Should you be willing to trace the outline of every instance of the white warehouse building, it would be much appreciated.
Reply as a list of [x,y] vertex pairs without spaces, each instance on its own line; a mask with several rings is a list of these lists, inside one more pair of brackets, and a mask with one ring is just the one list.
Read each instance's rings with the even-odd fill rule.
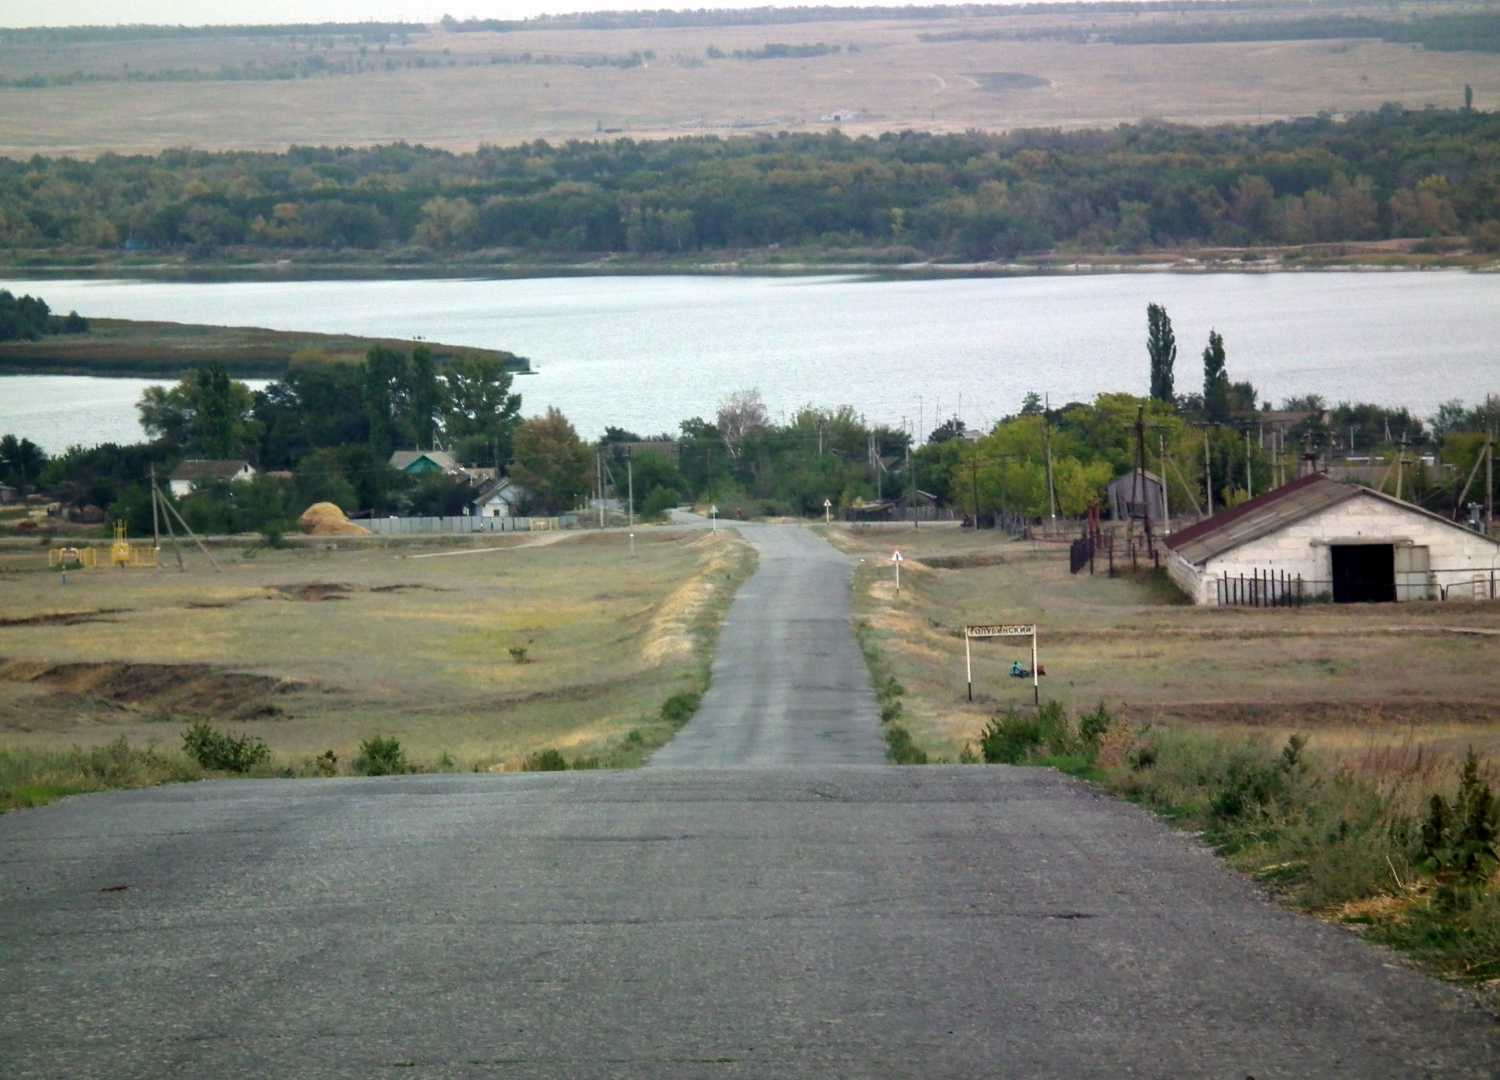
[[1165,538],[1169,577],[1198,605],[1250,604],[1264,606],[1302,598],[1331,597],[1336,603],[1500,598],[1500,543],[1449,520],[1377,491],[1311,474]]

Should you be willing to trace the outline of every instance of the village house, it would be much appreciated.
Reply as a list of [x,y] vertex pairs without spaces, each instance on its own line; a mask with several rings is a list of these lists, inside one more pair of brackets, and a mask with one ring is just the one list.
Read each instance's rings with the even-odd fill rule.
[[390,465],[399,471],[416,476],[437,472],[453,475],[464,472],[457,461],[447,452],[438,450],[430,451],[409,451],[399,450],[392,453],[390,460]]
[[1452,521],[1378,491],[1314,473],[1166,537],[1167,569],[1172,580],[1198,605],[1275,603],[1289,598],[1325,597],[1340,603],[1494,598],[1499,595],[1500,543]]
[[169,477],[169,487],[173,496],[179,498],[185,497],[202,484],[220,481],[248,480],[256,476],[256,470],[246,460],[187,460],[179,464]]
[[526,498],[526,491],[507,477],[500,477],[484,483],[472,503],[474,515],[484,518],[507,518],[517,516],[519,508]]

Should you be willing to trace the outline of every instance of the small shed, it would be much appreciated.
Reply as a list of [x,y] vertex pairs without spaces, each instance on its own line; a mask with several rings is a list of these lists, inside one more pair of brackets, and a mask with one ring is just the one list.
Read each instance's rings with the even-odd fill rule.
[[170,491],[177,498],[185,497],[201,484],[219,481],[249,480],[256,475],[256,470],[245,460],[194,460],[182,461],[169,476]]
[[1165,493],[1160,478],[1148,470],[1134,470],[1110,482],[1107,486],[1107,505],[1114,520],[1122,521],[1134,518],[1141,521],[1149,512],[1149,517],[1154,526],[1160,526],[1166,519]]
[[1500,543],[1445,518],[1371,488],[1335,481],[1316,472],[1166,537],[1168,575],[1196,604],[1211,605],[1282,602],[1288,599],[1330,598],[1336,602],[1370,602],[1492,598],[1500,595]]
[[517,516],[520,507],[527,497],[527,491],[507,477],[501,477],[483,484],[472,503],[473,512],[476,516],[484,518],[511,517]]

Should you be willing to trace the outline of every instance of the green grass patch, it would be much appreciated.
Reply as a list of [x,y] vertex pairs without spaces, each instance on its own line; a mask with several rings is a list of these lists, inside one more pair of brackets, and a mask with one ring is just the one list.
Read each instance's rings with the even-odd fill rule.
[[1417,791],[1417,777],[1368,777],[1309,755],[1299,735],[1278,748],[1256,737],[1238,738],[1149,727],[1117,744],[1099,782],[1110,791],[1147,806],[1177,826],[1200,831],[1205,841],[1232,865],[1274,890],[1290,906],[1363,930],[1370,938],[1406,952],[1434,973],[1457,981],[1483,982],[1500,978],[1500,808],[1473,752],[1445,791]]
[[908,729],[900,722],[904,714],[903,696],[906,690],[896,677],[888,659],[880,647],[876,632],[867,621],[861,620],[856,626],[856,637],[870,673],[880,713],[884,737],[887,745],[887,758],[892,764],[911,765],[927,765],[931,760],[926,751],[915,743]]

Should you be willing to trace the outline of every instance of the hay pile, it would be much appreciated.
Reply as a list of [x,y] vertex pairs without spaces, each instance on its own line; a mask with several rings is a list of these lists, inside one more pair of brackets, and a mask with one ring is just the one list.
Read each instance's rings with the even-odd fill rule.
[[338,506],[329,502],[321,502],[313,505],[306,510],[299,520],[309,534],[317,536],[350,535],[371,535],[370,530],[349,521]]

